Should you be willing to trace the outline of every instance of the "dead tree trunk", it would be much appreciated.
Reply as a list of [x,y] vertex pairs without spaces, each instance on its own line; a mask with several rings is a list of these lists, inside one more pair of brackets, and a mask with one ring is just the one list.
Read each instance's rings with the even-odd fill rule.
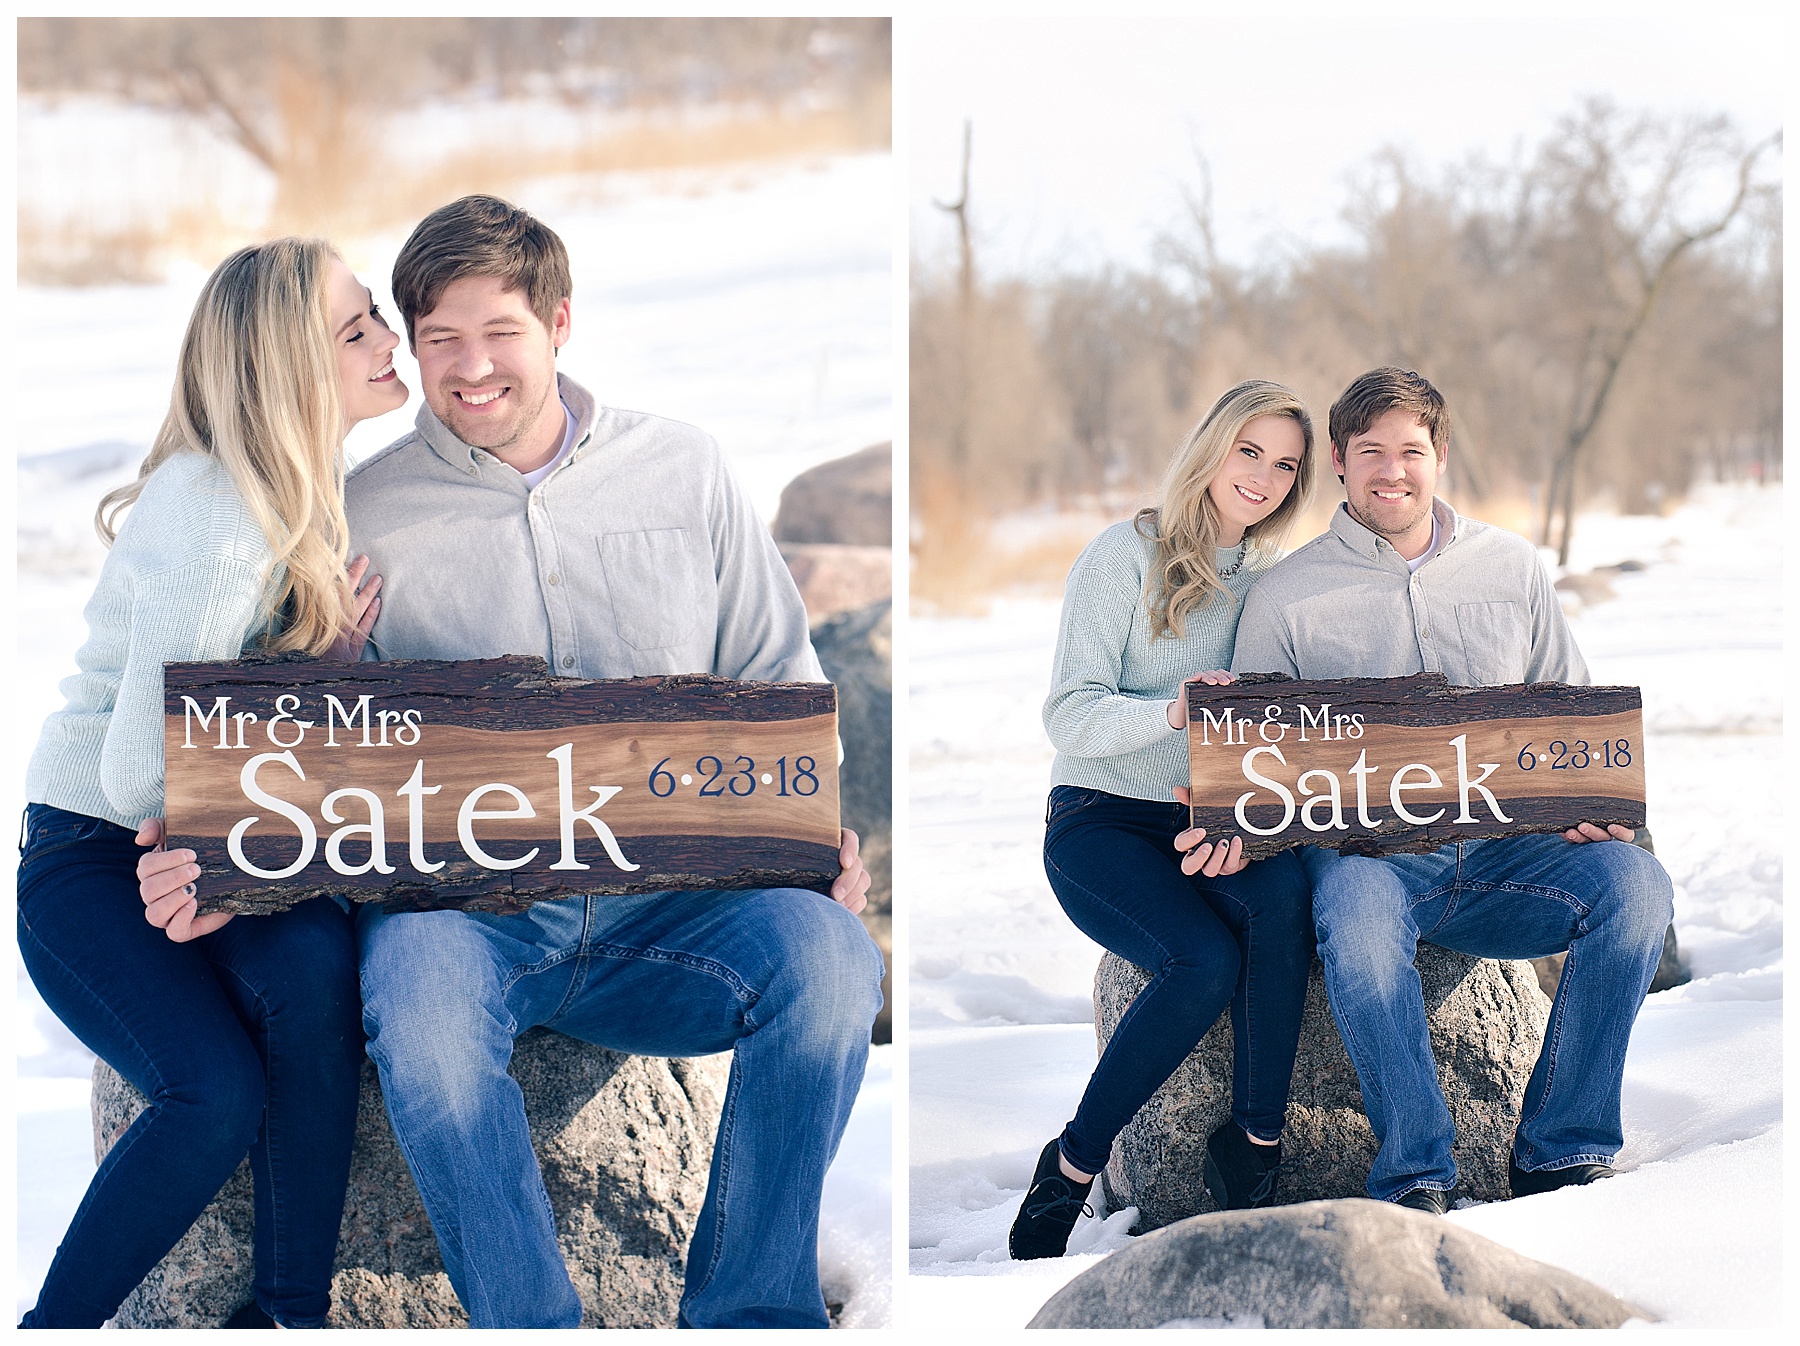
[[967,468],[970,380],[970,364],[972,356],[974,273],[968,211],[970,167],[972,140],[972,123],[965,119],[959,198],[952,204],[934,200],[933,205],[955,217],[958,229],[959,251],[957,341],[954,363],[953,418],[949,440],[949,455],[954,472],[960,477]]

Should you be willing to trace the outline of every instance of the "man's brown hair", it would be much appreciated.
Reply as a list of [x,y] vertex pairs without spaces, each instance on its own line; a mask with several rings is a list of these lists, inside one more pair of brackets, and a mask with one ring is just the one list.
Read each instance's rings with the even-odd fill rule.
[[1351,383],[1329,409],[1328,432],[1333,446],[1342,454],[1352,438],[1367,431],[1374,422],[1391,410],[1401,410],[1414,416],[1427,430],[1433,446],[1440,458],[1447,448],[1452,424],[1443,396],[1430,382],[1416,372],[1388,366],[1366,372]]
[[399,253],[392,275],[392,293],[405,322],[410,345],[417,320],[434,310],[448,285],[467,276],[493,276],[505,281],[505,289],[523,292],[535,316],[549,329],[558,303],[571,295],[572,285],[567,250],[555,232],[528,213],[494,196],[469,194],[431,213],[417,226]]

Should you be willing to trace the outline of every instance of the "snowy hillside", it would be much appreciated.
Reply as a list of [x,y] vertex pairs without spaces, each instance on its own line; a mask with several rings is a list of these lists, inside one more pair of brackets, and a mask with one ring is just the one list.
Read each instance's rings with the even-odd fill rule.
[[[1650,998],[1635,1026],[1625,1084],[1626,1143],[1616,1178],[1595,1186],[1459,1210],[1448,1217],[1525,1254],[1572,1270],[1684,1327],[1773,1327],[1781,1318],[1782,811],[1775,776],[1782,758],[1781,492],[1747,487],[1705,489],[1669,518],[1582,517],[1573,570],[1637,559],[1646,568],[1613,579],[1615,594],[1570,618],[1596,682],[1641,685],[1645,700],[1650,828],[1675,884],[1676,928],[1692,982]],[[1005,1238],[1040,1147],[1067,1122],[1096,1058],[1090,992],[1099,951],[1064,917],[1042,874],[1042,818],[1051,754],[1038,719],[1056,632],[1055,600],[998,601],[987,619],[915,620],[911,648],[910,1240],[909,1323],[920,1328],[1021,1327],[1057,1287],[1129,1239],[1130,1210],[1082,1221],[1062,1261],[1008,1262]]]

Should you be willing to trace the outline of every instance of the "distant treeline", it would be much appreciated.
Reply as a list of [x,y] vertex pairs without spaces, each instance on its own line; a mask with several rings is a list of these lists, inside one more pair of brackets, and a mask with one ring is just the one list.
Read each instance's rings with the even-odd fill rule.
[[[527,181],[556,176],[595,180],[613,172],[707,167],[797,155],[885,150],[891,139],[891,24],[887,19],[772,18],[26,18],[18,22],[18,71],[22,99],[19,216],[20,279],[56,285],[154,279],[176,254],[207,263],[252,237],[289,232],[351,237],[401,226],[443,201],[472,190],[512,195]],[[161,200],[129,200],[106,179],[108,155],[166,155],[170,126],[211,133],[187,142],[203,161],[171,163]],[[207,142],[246,154],[273,182],[271,202],[263,220],[228,219],[217,198],[236,166],[207,155]],[[397,136],[395,117],[448,100],[465,104],[515,102],[527,115],[456,117]],[[104,118],[80,94],[113,104]]]
[[1782,459],[1780,143],[1749,144],[1725,119],[1674,121],[1630,115],[1598,102],[1571,114],[1537,150],[1513,166],[1471,165],[1429,173],[1390,153],[1372,162],[1345,210],[1355,243],[1317,251],[1290,244],[1281,263],[1253,270],[1224,262],[1213,248],[1208,187],[1191,194],[1189,218],[1162,238],[1153,267],[990,280],[981,274],[979,144],[960,222],[973,231],[961,263],[918,268],[912,302],[911,454],[921,527],[928,540],[935,511],[989,513],[1154,484],[1182,435],[1225,387],[1252,376],[1291,384],[1313,405],[1322,448],[1328,404],[1351,378],[1374,365],[1396,364],[1423,372],[1447,395],[1455,423],[1449,487],[1461,500],[1529,505],[1541,540],[1565,547],[1575,505],[1603,496],[1632,511],[1680,496],[1697,477],[1776,479]]
[[110,92],[148,100],[185,97],[182,83],[207,84],[223,69],[244,81],[272,86],[282,68],[309,68],[356,85],[365,104],[404,104],[435,96],[475,91],[504,96],[549,91],[620,105],[779,99],[819,85],[888,80],[892,27],[887,19],[773,18],[331,18],[23,18],[18,21],[18,81],[23,93]]

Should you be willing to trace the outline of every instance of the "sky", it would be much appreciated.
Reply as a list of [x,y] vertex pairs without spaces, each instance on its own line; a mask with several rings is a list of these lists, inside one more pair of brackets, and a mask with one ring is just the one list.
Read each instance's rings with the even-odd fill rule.
[[1772,6],[1759,17],[1728,5],[1688,6],[1694,17],[1344,18],[1289,4],[1274,18],[926,17],[907,24],[907,126],[911,159],[908,208],[913,254],[927,265],[947,265],[953,256],[953,221],[933,204],[958,197],[964,118],[973,124],[971,216],[979,262],[989,275],[1146,262],[1156,233],[1184,219],[1184,193],[1200,187],[1196,145],[1210,163],[1218,248],[1227,261],[1250,265],[1296,243],[1321,244],[1346,238],[1340,216],[1352,183],[1378,151],[1392,146],[1428,168],[1459,161],[1475,150],[1502,162],[1524,155],[1587,98],[1605,95],[1624,108],[1727,113],[1758,139],[1781,126],[1783,33]]

